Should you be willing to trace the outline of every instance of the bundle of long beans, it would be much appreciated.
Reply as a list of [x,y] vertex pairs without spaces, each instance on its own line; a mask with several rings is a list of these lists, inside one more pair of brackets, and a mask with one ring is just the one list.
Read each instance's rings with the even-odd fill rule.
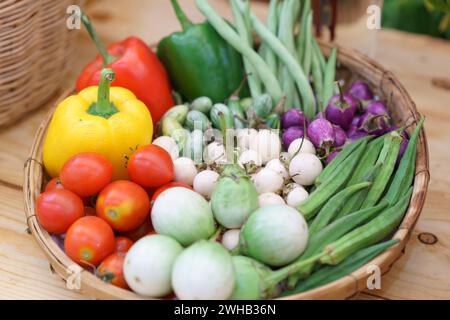
[[[251,11],[249,0],[230,0],[236,24],[234,29],[222,18],[216,13],[206,0],[196,0],[198,7],[220,35],[243,55],[246,72],[252,97],[256,98],[265,92],[269,93],[277,104],[285,96],[285,109],[296,108],[303,110],[306,116],[311,119],[319,112],[335,92],[336,49],[333,49],[328,60],[324,56],[313,34],[313,15],[311,7],[311,0],[271,0],[266,25]],[[255,31],[261,40],[261,46],[255,50],[252,36]]]

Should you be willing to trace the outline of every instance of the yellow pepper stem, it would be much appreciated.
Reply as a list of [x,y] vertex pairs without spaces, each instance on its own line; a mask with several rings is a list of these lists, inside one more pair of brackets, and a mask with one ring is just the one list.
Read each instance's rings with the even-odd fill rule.
[[88,110],[88,113],[106,118],[108,118],[119,111],[117,109],[114,105],[110,100],[110,83],[114,80],[115,74],[113,70],[108,68],[106,68],[101,71],[101,77],[98,89],[98,95],[97,102],[92,104]]

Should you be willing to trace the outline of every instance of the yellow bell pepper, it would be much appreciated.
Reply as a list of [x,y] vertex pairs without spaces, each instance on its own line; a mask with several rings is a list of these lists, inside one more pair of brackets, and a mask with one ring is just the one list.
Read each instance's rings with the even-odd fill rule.
[[127,159],[138,146],[150,144],[152,140],[153,128],[151,115],[144,103],[138,100],[132,92],[124,88],[118,87],[110,88],[110,84],[114,77],[113,69],[103,69],[99,86],[89,87],[67,98],[58,105],[49,126],[43,149],[43,163],[50,177],[57,177],[66,161],[74,155],[85,152],[93,152],[101,154],[107,158],[113,165],[113,180],[126,179],[128,176],[126,167]]

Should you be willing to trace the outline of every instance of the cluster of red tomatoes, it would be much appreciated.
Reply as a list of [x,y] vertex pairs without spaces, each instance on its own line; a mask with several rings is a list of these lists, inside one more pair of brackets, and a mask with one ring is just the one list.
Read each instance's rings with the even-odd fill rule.
[[82,153],[74,156],[65,163],[58,178],[54,178],[48,182],[43,193],[38,198],[36,211],[39,222],[49,233],[60,236],[64,242],[64,250],[71,259],[82,266],[92,268],[101,279],[123,288],[128,288],[123,276],[122,268],[125,255],[135,241],[146,235],[155,233],[150,220],[151,206],[160,193],[169,188],[177,186],[192,187],[178,182],[173,182],[174,174],[173,162],[167,151],[157,145],[148,145],[137,149],[128,160],[127,168],[130,180],[112,181],[113,166],[104,156],[94,153]]

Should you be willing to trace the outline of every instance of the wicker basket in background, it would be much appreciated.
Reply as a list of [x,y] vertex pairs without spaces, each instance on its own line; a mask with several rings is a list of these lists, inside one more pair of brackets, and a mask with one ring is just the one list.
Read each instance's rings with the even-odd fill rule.
[[11,124],[32,110],[42,105],[51,98],[59,88],[62,78],[70,63],[70,59],[75,32],[71,32],[66,26],[66,10],[69,5],[78,4],[83,0],[1,0],[0,6],[0,126]]

